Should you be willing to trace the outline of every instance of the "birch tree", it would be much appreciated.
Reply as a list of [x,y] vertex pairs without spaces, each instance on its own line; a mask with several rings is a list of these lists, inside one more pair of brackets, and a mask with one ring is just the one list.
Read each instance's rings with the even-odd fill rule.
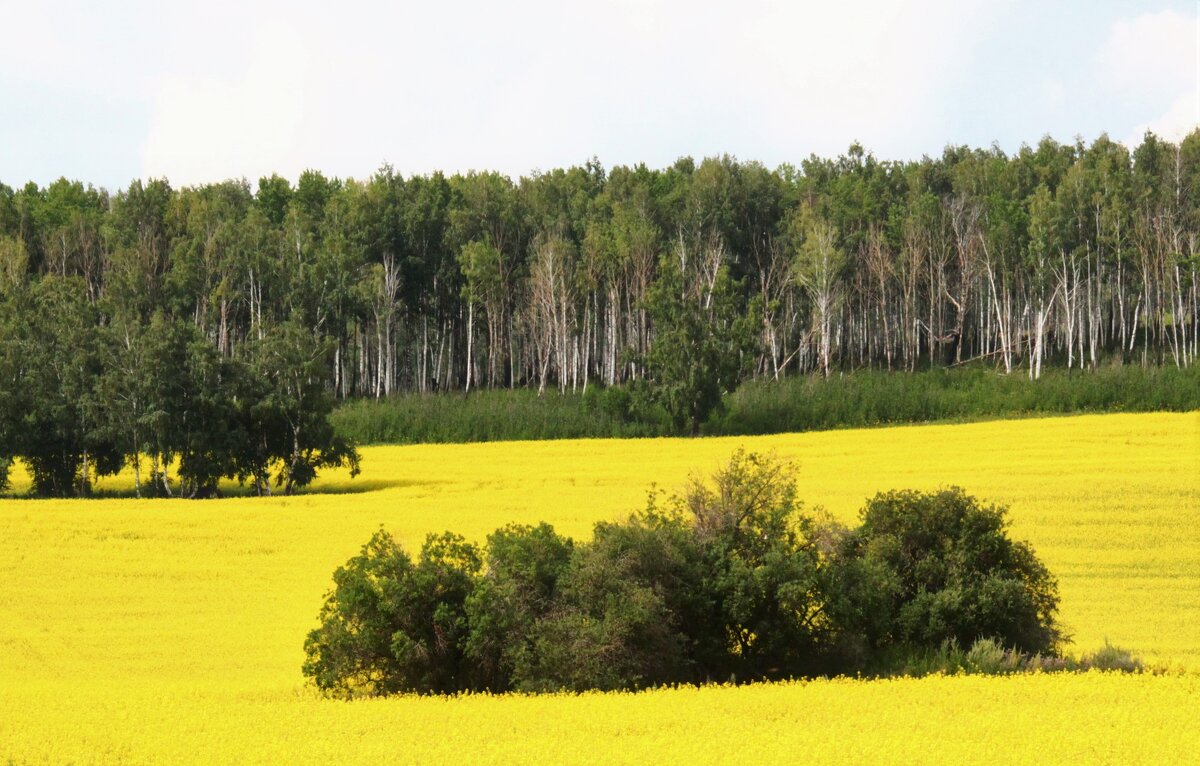
[[806,294],[812,307],[812,325],[818,339],[819,370],[828,378],[831,371],[833,317],[842,300],[841,272],[846,262],[845,254],[838,248],[835,229],[808,205],[802,205],[792,223],[793,236],[797,242],[792,268],[793,278]]

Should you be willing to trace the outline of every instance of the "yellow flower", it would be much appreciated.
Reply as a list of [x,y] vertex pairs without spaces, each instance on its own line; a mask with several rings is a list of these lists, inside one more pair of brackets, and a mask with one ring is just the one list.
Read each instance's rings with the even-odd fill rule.
[[[1200,750],[1200,486],[1200,413],[1093,416],[703,440],[572,441],[365,448],[362,477],[324,476],[309,494],[288,497],[209,500],[0,500],[0,763],[731,763],[1184,763]],[[651,481],[670,490],[692,471],[709,473],[736,448],[776,452],[800,465],[800,497],[850,522],[865,498],[878,490],[959,485],[979,498],[1009,505],[1013,536],[1028,540],[1061,582],[1062,616],[1080,654],[1110,641],[1181,673],[1129,676],[1097,673],[863,681],[851,679],[615,694],[325,700],[302,685],[303,636],[313,625],[332,573],[382,524],[414,551],[426,533],[451,529],[478,540],[503,523],[548,521],[567,534],[586,537],[594,521],[615,518],[643,505]],[[100,483],[101,491],[129,488],[133,479],[126,474]]]

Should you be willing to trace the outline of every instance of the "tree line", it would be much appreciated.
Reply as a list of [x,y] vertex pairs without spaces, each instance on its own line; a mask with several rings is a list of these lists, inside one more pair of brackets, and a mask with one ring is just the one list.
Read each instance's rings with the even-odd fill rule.
[[1048,138],[1014,153],[958,146],[916,161],[880,161],[856,144],[836,159],[814,157],[773,170],[723,155],[655,170],[642,165],[604,168],[596,161],[513,180],[493,172],[403,177],[386,166],[365,182],[305,172],[294,185],[279,176],[260,179],[254,192],[245,180],[174,189],[165,180],[137,181],[115,195],[65,178],[46,187],[0,188],[0,287],[6,296],[46,277],[64,279],[106,327],[127,316],[145,325],[154,313],[190,323],[223,359],[263,339],[269,328],[289,321],[333,346],[325,381],[337,398],[485,387],[581,388],[654,379],[667,360],[653,358],[655,338],[695,339],[699,330],[678,325],[679,311],[653,310],[654,295],[668,290],[702,310],[688,321],[728,323],[729,313],[714,306],[721,292],[740,316],[753,318],[749,343],[724,344],[741,362],[722,374],[744,378],[868,368],[907,371],[983,358],[1003,369],[1039,377],[1043,364],[1093,368],[1106,360],[1189,366],[1200,348],[1197,235],[1200,230],[1200,134],[1197,130],[1176,146],[1149,133],[1134,151],[1108,139],[1062,144]]
[[222,477],[289,490],[308,482],[321,465],[355,463],[354,447],[334,434],[326,417],[337,398],[503,387],[580,392],[595,382],[611,389],[614,410],[657,408],[675,431],[697,433],[709,413],[744,379],[861,369],[916,370],[978,360],[1039,379],[1044,363],[1088,369],[1108,360],[1189,367],[1200,349],[1200,134],[1197,130],[1176,146],[1149,134],[1133,152],[1104,136],[1089,145],[1044,141],[1013,154],[957,146],[918,161],[880,161],[856,144],[836,159],[815,158],[773,169],[727,157],[681,159],[666,169],[585,164],[513,180],[494,172],[403,177],[386,166],[366,181],[332,179],[308,170],[294,184],[277,176],[260,179],[254,192],[245,180],[174,189],[164,180],[137,181],[115,194],[70,180],[0,190],[0,466],[24,456],[41,494],[88,493],[92,477],[133,465],[137,491],[209,495]]

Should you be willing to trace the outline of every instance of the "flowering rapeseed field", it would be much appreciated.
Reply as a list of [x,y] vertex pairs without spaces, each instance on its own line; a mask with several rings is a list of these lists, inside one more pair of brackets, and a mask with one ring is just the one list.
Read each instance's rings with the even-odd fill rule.
[[[706,440],[577,441],[367,448],[359,479],[329,474],[304,496],[185,502],[176,500],[0,501],[0,763],[765,762],[1186,762],[1200,752],[1200,414],[1094,416]],[[692,470],[708,473],[737,447],[778,453],[800,466],[800,496],[850,522],[865,497],[881,489],[959,485],[974,495],[1010,505],[1013,535],[1029,540],[1061,582],[1062,618],[1081,653],[1111,641],[1177,673],[1135,676],[1096,674],[832,681],[609,694],[393,699],[344,702],[321,699],[303,685],[300,669],[304,633],[312,626],[333,572],[382,524],[414,549],[427,532],[451,529],[479,539],[504,522],[548,520],[570,535],[585,536],[595,520],[616,518],[642,505],[651,481],[670,490]],[[116,477],[100,489],[119,490],[129,478]]]

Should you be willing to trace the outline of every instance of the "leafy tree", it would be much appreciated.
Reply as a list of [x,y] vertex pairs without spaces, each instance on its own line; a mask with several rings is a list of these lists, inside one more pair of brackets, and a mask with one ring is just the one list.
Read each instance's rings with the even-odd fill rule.
[[711,483],[693,478],[675,508],[684,512],[703,549],[710,568],[706,580],[716,592],[724,634],[732,658],[731,675],[743,679],[786,677],[816,672],[833,629],[825,608],[820,553],[813,539],[813,523],[797,502],[794,468],[776,458],[739,451],[714,474]]
[[482,564],[478,549],[459,536],[448,534],[428,536],[415,565],[387,532],[377,531],[358,555],[334,573],[334,587],[321,610],[321,626],[309,633],[305,646],[304,673],[312,677],[319,688],[342,697],[410,691],[429,693],[446,693],[470,688],[469,672],[464,662],[468,635],[466,604]]
[[[845,620],[861,633],[875,650],[933,648],[950,639],[968,647],[978,638],[991,638],[1026,653],[1053,653],[1064,639],[1055,619],[1058,603],[1057,582],[1026,543],[1012,541],[1007,534],[1004,507],[982,504],[956,487],[932,493],[897,491],[878,494],[862,510],[862,525],[848,534],[841,546],[842,565],[850,568],[842,582],[849,587],[840,606]],[[861,599],[864,593],[873,593],[868,602]]]
[[710,659],[714,623],[705,620],[714,615],[704,583],[705,570],[697,547],[684,526],[664,517],[635,516],[623,523],[598,523],[590,544],[577,548],[558,584],[560,596],[556,605],[535,627],[533,661],[517,679],[519,688],[529,690],[633,689],[670,683],[693,682],[706,676],[700,661]]
[[535,686],[535,627],[552,610],[559,595],[560,580],[570,561],[573,542],[558,535],[550,525],[543,523],[535,527],[512,525],[496,531],[488,537],[485,560],[486,570],[466,603],[470,632],[465,652],[475,667],[475,681],[482,687],[496,691]]
[[364,545],[360,553],[334,572],[334,588],[328,593],[320,614],[321,626],[309,633],[305,645],[306,660],[303,667],[305,675],[312,677],[319,689],[344,696],[383,694],[405,690],[405,679],[398,661],[391,651],[391,637],[397,624],[403,619],[400,590],[412,574],[413,562],[388,533],[380,530]]
[[137,339],[132,351],[115,359],[107,376],[101,379],[102,391],[123,401],[131,408],[111,420],[112,428],[127,438],[136,432],[151,460],[151,489],[156,493],[173,495],[166,469],[177,460],[180,495],[191,498],[216,496],[219,479],[234,475],[240,440],[237,430],[237,409],[234,395],[237,370],[234,361],[223,358],[192,323],[155,314],[145,335]]
[[1045,184],[1039,186],[1029,198],[1028,229],[1028,239],[1025,268],[1030,289],[1035,297],[1034,304],[1035,318],[1033,327],[1034,343],[1031,351],[1030,376],[1035,379],[1041,376],[1042,362],[1045,351],[1045,331],[1050,306],[1057,291],[1051,291],[1054,259],[1061,239],[1059,207]]
[[33,287],[27,309],[29,318],[16,342],[21,361],[21,385],[29,393],[23,398],[18,435],[18,453],[27,461],[36,494],[55,496],[90,493],[91,477],[115,473],[122,466],[122,454],[101,427],[100,402],[94,397],[92,384],[100,372],[96,309],[87,299],[86,288],[78,277],[45,277]]
[[474,306],[483,305],[486,313],[488,329],[489,368],[489,383],[494,376],[495,360],[492,352],[495,348],[503,314],[504,296],[503,257],[500,251],[488,242],[473,240],[463,247],[459,255],[459,265],[464,278],[463,295],[467,302],[468,320],[467,329],[467,368],[465,389],[469,391],[473,377],[474,357],[471,350],[474,338]]
[[9,488],[9,471],[12,460],[22,451],[18,437],[21,421],[20,415],[26,408],[23,401],[27,393],[21,385],[21,350],[20,335],[23,330],[13,297],[0,290],[0,492]]
[[236,389],[236,378],[241,371],[233,361],[221,356],[217,349],[190,324],[177,325],[181,339],[185,341],[185,365],[182,369],[185,396],[175,410],[179,427],[175,434],[175,451],[179,458],[178,473],[182,493],[189,498],[217,496],[219,479],[235,474],[237,449],[241,439],[237,426],[237,400],[231,395]]
[[261,210],[267,221],[276,226],[281,226],[286,216],[288,206],[294,193],[289,182],[276,174],[262,178],[258,182],[255,204]]
[[12,291],[25,283],[28,275],[29,257],[25,243],[20,238],[0,235],[0,294]]
[[164,309],[164,276],[169,272],[172,237],[173,233],[169,213],[172,201],[172,190],[165,180],[153,180],[147,183],[136,181],[114,199],[106,233],[111,249],[105,283],[106,297],[124,312],[145,321],[156,311]]
[[535,663],[527,678],[520,679],[520,688],[537,691],[599,689],[604,690],[635,689],[681,680],[686,671],[683,661],[683,639],[661,594],[630,577],[601,552],[588,548],[573,557],[571,569],[564,578],[563,591],[564,607],[538,623],[535,636]]
[[[495,172],[471,173],[450,179],[455,202],[449,214],[450,226],[447,236],[460,254],[460,266],[467,285],[468,314],[474,301],[484,304],[488,322],[487,379],[490,386],[511,381],[512,366],[515,362],[511,333],[508,329],[515,302],[516,279],[525,255],[526,235],[522,205],[510,179]],[[509,370],[498,369],[506,356]],[[469,348],[467,364],[473,364]]]
[[[311,483],[320,467],[348,466],[353,476],[358,474],[359,456],[353,444],[334,433],[329,417],[333,407],[333,400],[325,385],[325,376],[332,345],[293,319],[274,327],[253,348],[250,371],[261,387],[249,408],[251,431],[265,440],[256,458],[278,461],[277,482],[288,494]],[[260,464],[244,472],[254,476],[263,469]],[[251,459],[245,464],[255,466],[255,460]]]
[[670,674],[660,673],[652,680],[655,684],[728,679],[733,671],[727,667],[728,643],[721,612],[722,595],[717,588],[713,560],[690,519],[676,509],[660,508],[658,496],[652,495],[645,510],[633,515],[622,523],[604,523],[596,525],[591,547],[597,563],[604,562],[617,576],[626,578],[658,595],[670,616],[668,624],[675,633],[674,641],[680,656],[664,667]]
[[399,662],[408,687],[419,692],[445,693],[471,687],[471,670],[466,661],[466,647],[469,634],[466,605],[480,571],[482,562],[478,549],[457,534],[429,535],[422,547],[418,563],[412,570],[405,587],[396,593],[403,618],[391,637],[390,652]]
[[741,311],[737,288],[724,264],[713,268],[707,281],[685,272],[675,258],[663,258],[659,276],[650,291],[646,304],[655,328],[655,336],[645,360],[649,384],[649,396],[666,410],[676,431],[699,435],[702,422],[722,405],[722,396],[735,391],[745,369],[752,360],[757,326],[754,306],[747,312]]
[[101,371],[95,383],[95,392],[98,399],[109,404],[100,410],[101,427],[111,441],[124,451],[128,463],[134,473],[135,494],[139,497],[143,495],[142,458],[147,449],[152,449],[149,414],[152,392],[152,374],[147,356],[148,342],[142,324],[124,317],[119,317],[101,330]]
[[803,289],[814,309],[813,321],[819,338],[818,353],[821,373],[829,378],[831,361],[832,321],[842,299],[841,279],[846,260],[844,252],[837,246],[837,230],[808,205],[801,205],[792,224],[792,237],[797,244],[792,273],[795,280]]

